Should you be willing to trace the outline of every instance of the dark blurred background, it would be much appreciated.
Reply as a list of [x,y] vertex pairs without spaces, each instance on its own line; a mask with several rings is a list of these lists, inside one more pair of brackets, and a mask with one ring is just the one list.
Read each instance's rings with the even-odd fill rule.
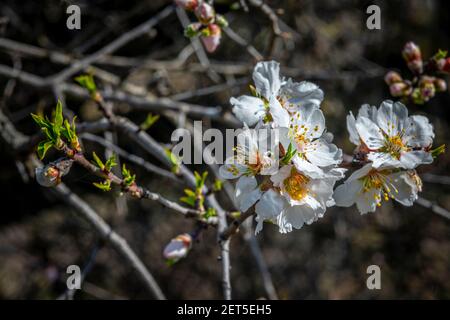
[[[302,0],[266,1],[279,15],[292,35],[290,40],[275,39],[271,50],[271,25],[267,17],[252,6],[248,14],[231,1],[215,1],[216,10],[226,16],[232,29],[254,45],[264,55],[280,62],[284,70],[296,80],[310,80],[320,85],[325,91],[325,100],[322,106],[327,119],[328,130],[335,134],[336,143],[347,153],[353,152],[345,126],[345,117],[349,110],[356,111],[363,102],[378,105],[390,95],[382,77],[387,70],[395,69],[408,76],[408,71],[401,57],[401,50],[406,41],[413,41],[421,46],[423,57],[429,57],[439,49],[450,49],[450,2],[445,0],[373,1],[308,1]],[[258,238],[280,299],[450,299],[450,221],[418,205],[409,208],[390,202],[372,214],[360,216],[355,208],[333,208],[317,223],[286,235],[279,234],[276,227],[267,225]],[[65,291],[66,267],[71,264],[85,265],[94,247],[99,248],[94,264],[75,299],[150,298],[147,292],[136,276],[111,247],[101,244],[87,223],[78,218],[49,192],[34,182],[22,179],[14,158],[2,142],[0,146],[0,194],[2,206],[0,217],[0,299],[55,299]],[[165,244],[178,234],[191,231],[195,224],[150,201],[126,201],[126,208],[116,200],[117,193],[104,193],[91,186],[94,179],[81,169],[75,167],[64,181],[98,211],[128,241],[152,272],[169,298],[194,299],[221,299],[220,268],[214,230],[205,230],[187,258],[170,267],[165,264],[162,253]],[[0,25],[0,36],[20,42],[79,57],[93,52],[158,12],[172,1],[161,0],[95,1],[27,1],[1,0],[0,15],[5,22]],[[189,43],[176,16],[172,14],[146,35],[128,44],[113,55],[143,61],[132,66],[101,65],[103,69],[117,76],[121,86],[162,98],[215,84],[204,72],[144,67],[145,60],[172,61]],[[18,83],[11,84],[8,78],[0,75],[1,106],[19,129],[28,135],[38,131],[28,114],[40,110],[48,113],[55,104],[55,94]],[[186,101],[204,105],[229,107],[229,97],[247,93],[255,60],[224,34],[219,50],[209,56],[211,63],[248,66],[247,71],[237,75],[220,76],[222,81],[239,82],[230,88],[208,95],[190,98]],[[260,275],[246,242],[236,236],[231,243],[233,298],[248,299],[266,297]],[[439,94],[424,106],[408,105],[410,113],[426,114],[436,129],[435,145],[449,143],[449,92]],[[0,48],[0,62],[43,77],[65,68],[46,59],[18,57]],[[183,188],[131,165],[142,184],[174,200],[181,196]],[[422,197],[450,209],[449,184],[424,182]],[[66,103],[84,122],[97,119],[101,116],[92,104],[67,96]],[[158,140],[167,143],[175,126],[163,116],[148,132]],[[450,175],[448,152],[432,164],[420,168],[420,174]],[[379,265],[382,272],[382,290],[368,290],[366,286],[366,267],[373,264]],[[382,30],[366,29],[366,9],[372,3],[381,7]],[[70,3],[81,6],[81,30],[66,29],[66,8]],[[157,164],[137,147],[119,136],[119,145]],[[126,115],[138,123],[145,118],[146,113],[130,112]],[[86,150],[102,152],[97,146],[85,141]],[[198,62],[192,54],[185,64]],[[225,196],[221,194],[222,203],[231,208]],[[224,128],[223,124],[212,122],[213,126]],[[12,85],[12,92],[5,94],[7,87]],[[58,156],[51,152],[47,161]]]

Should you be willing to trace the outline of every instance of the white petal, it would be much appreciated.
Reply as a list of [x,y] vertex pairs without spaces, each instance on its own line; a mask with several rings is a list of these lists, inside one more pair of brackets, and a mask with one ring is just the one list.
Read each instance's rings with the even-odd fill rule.
[[384,139],[381,131],[379,127],[373,122],[369,119],[364,117],[359,117],[356,122],[356,127],[359,135],[365,144],[371,149],[378,149],[382,147]]
[[276,187],[280,187],[284,180],[290,176],[291,169],[292,167],[291,165],[287,165],[280,168],[277,173],[271,176],[271,180]]
[[285,205],[285,201],[279,193],[274,191],[275,190],[270,189],[262,195],[260,200],[255,207],[255,211],[261,219],[269,219],[274,218],[281,213],[282,210]]
[[244,95],[237,98],[232,97],[230,100],[230,104],[233,105],[233,112],[239,120],[248,125],[251,126],[255,125],[260,119],[264,117],[265,113],[266,113],[264,103],[261,99],[254,97]]
[[376,197],[380,197],[380,193],[381,193],[380,189],[376,189],[374,188],[366,192],[361,193],[359,197],[356,198],[356,204],[358,209],[361,214],[365,214],[369,212],[375,212],[375,211],[377,207],[377,202],[375,199]]
[[299,83],[293,82],[290,78],[282,88],[283,94],[288,97],[288,105],[284,107],[286,107],[292,112],[299,110],[306,105],[312,105],[318,107],[320,107],[321,102],[323,101],[324,95],[323,91],[315,84],[310,82],[304,81]]
[[349,133],[349,139],[353,144],[358,146],[360,144],[360,140],[358,132],[356,128],[356,120],[352,112],[350,110],[350,113],[346,118],[347,129]]
[[370,106],[369,104],[365,104],[361,106],[358,113],[358,117],[365,117],[371,120],[375,123],[377,123],[377,108],[374,106]]
[[242,196],[240,195],[253,191],[256,187],[257,189],[257,181],[255,177],[241,176],[238,180],[236,184],[236,194],[235,192],[236,197]]
[[430,146],[432,144],[434,136],[433,127],[425,116],[416,115],[409,118],[409,125],[406,131],[406,135],[405,139],[408,146],[415,148],[422,148]]
[[412,206],[414,202],[418,197],[418,191],[417,187],[413,181],[412,181],[407,172],[399,172],[389,176],[389,182],[393,185],[393,189],[391,186],[391,192],[394,197],[396,201],[406,206]]
[[429,164],[433,162],[433,158],[430,152],[428,152],[421,150],[415,150],[417,151],[413,151],[402,153],[400,158],[401,166],[402,168],[409,169],[413,169],[417,167],[418,165],[423,164]]
[[270,109],[269,109],[275,125],[279,127],[289,127],[290,117],[288,111],[282,107],[280,103],[276,98],[276,97],[272,96],[269,101]]
[[312,163],[320,167],[329,166],[339,164],[342,160],[342,150],[336,147],[336,145],[329,143],[322,139],[318,139],[308,144],[305,156]]
[[408,111],[406,107],[402,103],[398,102],[393,103],[392,101],[388,100],[382,103],[378,111],[377,116],[377,124],[384,132],[390,136],[396,135],[400,132],[406,127],[408,118]]
[[253,74],[253,78],[257,91],[264,97],[268,99],[272,96],[277,95],[281,85],[279,70],[280,70],[279,63],[274,61],[266,61],[264,62],[260,62],[255,66]]
[[371,164],[372,163],[369,163],[365,165],[360,169],[359,169],[352,173],[348,179],[347,178],[346,182],[350,182],[356,180],[357,180],[367,175],[373,168]]
[[310,177],[316,179],[323,177],[324,177],[325,174],[323,170],[314,164],[310,163],[310,162],[305,160],[297,155],[291,160],[298,171],[303,172]]
[[248,167],[235,162],[231,163],[229,161],[234,160],[234,158],[231,158],[227,159],[226,164],[222,165],[219,169],[219,173],[222,178],[227,179],[235,179],[239,177],[244,173],[246,172],[247,168]]
[[398,160],[389,153],[377,152],[370,152],[368,155],[368,160],[373,161],[372,166],[375,168],[400,167],[400,161]]
[[343,183],[345,184],[340,185],[336,188],[334,192],[333,197],[337,206],[344,207],[350,207],[355,203],[358,196],[361,191],[362,187],[362,183],[357,180],[352,181]]

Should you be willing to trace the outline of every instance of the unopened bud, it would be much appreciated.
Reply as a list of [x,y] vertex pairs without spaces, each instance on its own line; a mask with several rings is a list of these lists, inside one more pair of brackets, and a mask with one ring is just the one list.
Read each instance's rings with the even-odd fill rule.
[[228,22],[224,16],[220,15],[216,15],[216,21],[215,21],[217,25],[218,25],[222,28],[225,28],[229,26]]
[[37,182],[42,186],[49,187],[55,186],[58,184],[59,180],[59,174],[60,174],[59,170],[51,166],[48,166],[44,167],[40,167],[35,169],[35,173]]
[[35,173],[36,179],[39,184],[46,187],[50,187],[58,185],[61,181],[61,178],[69,172],[72,165],[73,161],[72,159],[61,159],[42,167],[36,168]]
[[195,9],[198,5],[198,0],[175,0],[175,3],[180,7],[186,10],[191,11],[195,10]]
[[214,21],[215,15],[215,11],[213,7],[207,3],[203,2],[195,9],[195,13],[199,21],[205,25],[210,23]]
[[439,71],[447,73],[450,73],[450,57],[447,58],[439,59],[436,64]]
[[191,38],[196,36],[199,34],[201,26],[203,26],[199,23],[192,23],[187,26],[184,31],[184,35],[189,38]]
[[394,83],[389,86],[390,92],[393,97],[399,97],[407,95],[410,93],[410,86],[403,82],[396,82],[398,83]]
[[192,236],[186,233],[179,235],[175,238],[171,240],[169,244],[164,248],[163,255],[166,260],[172,263],[174,263],[183,258],[186,257],[192,246]]
[[436,90],[436,89],[433,83],[428,82],[424,82],[420,87],[420,92],[422,97],[425,102],[434,97]]
[[402,77],[401,76],[398,72],[393,71],[389,71],[385,76],[384,81],[389,85],[399,82],[403,81]]
[[202,35],[201,39],[207,51],[211,53],[215,51],[219,45],[220,44],[221,36],[221,29],[218,25],[214,24],[209,24],[207,30],[206,28],[204,34],[202,31]]
[[413,42],[408,42],[404,47],[402,53],[403,58],[404,58],[407,63],[408,67],[412,72],[417,73],[422,73],[423,69],[423,63],[420,48]]
[[445,80],[444,79],[436,78],[434,83],[436,90],[436,91],[441,92],[445,92],[447,89],[447,84]]

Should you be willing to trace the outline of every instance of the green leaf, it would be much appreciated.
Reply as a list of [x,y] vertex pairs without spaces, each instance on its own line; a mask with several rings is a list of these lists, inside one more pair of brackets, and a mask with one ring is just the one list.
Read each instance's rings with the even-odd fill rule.
[[40,159],[41,160],[44,158],[48,150],[53,146],[53,142],[48,140],[44,141],[42,141],[38,144],[37,148],[37,152]]
[[111,181],[107,179],[100,183],[93,183],[94,186],[106,192],[111,190]]
[[160,117],[160,115],[154,115],[151,113],[150,112],[147,116],[146,120],[140,125],[140,129],[143,131],[145,131],[149,129]]
[[94,151],[92,154],[95,162],[94,162],[97,166],[98,167],[102,170],[106,169],[105,168],[105,166],[101,160],[96,154]]
[[198,28],[197,24],[190,24],[185,28],[184,33],[185,37],[192,38],[199,35],[199,26]]
[[222,190],[223,186],[223,181],[219,179],[216,179],[214,182],[213,187],[213,191],[216,192]]
[[204,216],[205,219],[208,219],[212,217],[217,216],[216,210],[213,208],[209,207],[206,211],[203,216]]
[[447,53],[449,53],[445,50],[443,50],[439,49],[437,53],[433,56],[433,58],[435,61],[446,58],[447,57]]
[[170,149],[166,148],[165,151],[165,153],[172,166],[171,171],[176,174],[178,174],[179,170],[179,159],[172,153]]
[[186,188],[187,189],[184,189],[185,194],[190,197],[194,197],[194,198],[196,197],[196,193],[190,189]]
[[194,171],[194,175],[196,184],[196,187],[197,191],[201,191],[205,183],[208,173],[207,171],[203,172],[203,174],[201,175],[196,171]]
[[87,89],[90,94],[95,93],[97,89],[96,86],[95,82],[92,75],[91,75],[85,74],[87,75],[81,75],[75,78],[75,81],[81,86],[86,89]]
[[292,143],[290,143],[287,150],[285,155],[284,156],[281,160],[281,162],[284,166],[285,165],[289,164],[292,158],[297,154],[297,150],[293,147]]
[[180,201],[185,203],[192,207],[195,207],[195,202],[196,202],[195,198],[187,197],[186,198],[185,196],[180,198]]
[[117,165],[117,164],[116,160],[115,155],[111,155],[107,160],[105,164],[105,170],[109,172],[110,170],[111,172],[111,168]]
[[431,149],[431,154],[433,158],[435,158],[444,153],[445,153],[445,146],[446,148],[445,144],[443,144],[438,147],[432,150]]
[[126,168],[125,164],[123,164],[122,169],[123,182],[126,187],[127,185],[127,187],[131,185],[135,182],[136,175],[132,175],[130,171]]
[[63,121],[62,104],[60,100],[58,100],[55,110],[54,117],[54,126],[58,128],[60,130],[63,124]]

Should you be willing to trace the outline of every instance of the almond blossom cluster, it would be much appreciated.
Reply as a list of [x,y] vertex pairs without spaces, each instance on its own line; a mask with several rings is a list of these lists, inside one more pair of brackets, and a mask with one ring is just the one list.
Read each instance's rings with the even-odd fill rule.
[[190,38],[192,37],[199,36],[207,51],[211,53],[215,51],[219,45],[221,40],[222,28],[226,27],[228,24],[226,20],[223,16],[217,14],[212,6],[206,2],[201,0],[175,0],[175,3],[180,7],[187,11],[193,11],[198,21],[187,26],[185,30],[185,35]]
[[356,118],[351,112],[347,117],[347,126],[350,136],[350,141],[356,145],[355,158],[365,164],[362,168],[356,171],[341,185],[336,188],[334,196],[336,205],[346,207],[356,204],[361,214],[375,211],[377,207],[381,206],[383,200],[387,201],[392,199],[406,206],[412,206],[422,188],[422,182],[415,169],[422,164],[429,164],[433,162],[433,158],[438,153],[442,152],[442,147],[431,150],[434,136],[433,128],[426,117],[418,115],[409,116],[407,108],[401,103],[387,100],[382,103],[380,107],[365,105],[361,107]]
[[265,221],[276,224],[282,234],[312,223],[323,217],[328,207],[336,205],[346,207],[355,204],[361,214],[374,211],[385,201],[392,199],[406,206],[412,206],[423,186],[415,169],[420,165],[433,163],[433,158],[444,151],[444,146],[431,150],[434,137],[433,128],[426,117],[419,115],[410,116],[406,107],[401,102],[384,101],[379,108],[367,105],[361,107],[356,118],[351,112],[346,119],[351,142],[356,145],[353,159],[361,168],[352,173],[348,179],[334,190],[337,181],[344,178],[346,169],[339,167],[343,159],[342,150],[332,143],[333,135],[326,130],[324,114],[320,108],[324,95],[322,90],[315,84],[305,81],[298,83],[280,76],[280,66],[276,61],[257,63],[253,73],[254,86],[250,86],[252,94],[230,99],[234,115],[245,124],[237,139],[233,154],[219,170],[224,179],[236,179],[235,200],[241,212],[254,209],[257,222],[256,233],[260,232]]
[[257,221],[256,234],[262,229],[265,220],[278,225],[280,233],[286,233],[300,228],[305,224],[310,224],[322,217],[327,208],[334,205],[333,188],[336,182],[344,176],[345,169],[336,167],[342,162],[342,150],[332,143],[333,136],[326,131],[325,119],[320,107],[324,95],[322,90],[316,85],[306,81],[298,83],[281,77],[279,63],[272,61],[257,63],[253,73],[254,87],[252,87],[252,96],[245,95],[237,98],[231,98],[230,102],[233,106],[233,112],[244,124],[244,129],[238,137],[235,152],[219,170],[224,179],[238,179],[236,185],[235,198],[240,210],[244,212],[254,206]]

